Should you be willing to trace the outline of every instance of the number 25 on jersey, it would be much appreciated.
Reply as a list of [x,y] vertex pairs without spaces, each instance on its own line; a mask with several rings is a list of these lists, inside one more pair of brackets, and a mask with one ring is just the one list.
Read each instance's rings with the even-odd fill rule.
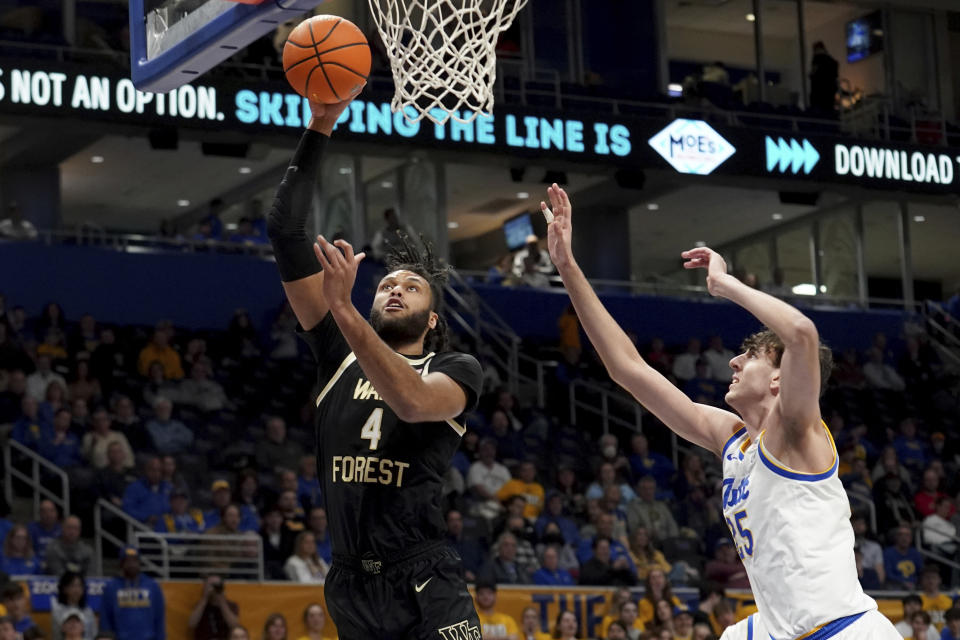
[[727,517],[726,522],[734,539],[737,550],[741,559],[753,555],[754,545],[753,535],[749,528],[744,527],[747,516],[746,509],[733,513],[732,519]]
[[362,427],[360,435],[361,439],[369,440],[369,450],[376,450],[381,437],[381,426],[383,414],[383,408],[375,408]]

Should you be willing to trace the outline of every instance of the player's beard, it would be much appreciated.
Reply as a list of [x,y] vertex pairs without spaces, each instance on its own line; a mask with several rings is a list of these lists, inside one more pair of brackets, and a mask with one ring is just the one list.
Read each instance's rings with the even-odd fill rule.
[[369,320],[372,327],[384,342],[394,348],[415,342],[423,336],[427,329],[431,310],[427,309],[419,312],[414,312],[405,316],[393,317],[378,310],[371,310]]

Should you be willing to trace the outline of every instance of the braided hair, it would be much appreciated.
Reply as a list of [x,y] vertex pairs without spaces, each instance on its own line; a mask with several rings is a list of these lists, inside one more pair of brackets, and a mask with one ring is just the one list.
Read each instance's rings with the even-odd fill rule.
[[436,256],[430,243],[421,234],[419,243],[414,240],[403,230],[397,230],[395,234],[396,240],[387,241],[387,253],[384,259],[389,273],[399,270],[410,271],[424,278],[430,286],[431,294],[431,310],[437,314],[437,321],[435,327],[429,330],[424,339],[424,351],[439,353],[449,349],[448,325],[443,315],[444,294],[443,287],[448,281],[451,267]]

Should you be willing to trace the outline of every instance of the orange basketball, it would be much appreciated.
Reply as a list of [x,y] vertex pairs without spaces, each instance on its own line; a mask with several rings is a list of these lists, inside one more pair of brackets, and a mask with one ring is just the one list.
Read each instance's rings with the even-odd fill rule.
[[318,15],[303,21],[290,34],[283,50],[282,61],[287,80],[298,94],[316,102],[331,104],[348,99],[353,91],[367,80],[371,64],[371,52],[366,38],[357,26],[342,17],[329,15]]

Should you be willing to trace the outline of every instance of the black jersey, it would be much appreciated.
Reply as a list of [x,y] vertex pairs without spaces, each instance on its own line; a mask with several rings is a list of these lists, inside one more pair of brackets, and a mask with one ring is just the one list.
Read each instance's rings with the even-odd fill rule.
[[[330,313],[315,328],[298,333],[309,345],[318,363],[319,394],[317,398],[316,437],[318,471],[327,512],[333,552],[355,556],[371,553],[380,558],[388,558],[416,544],[443,538],[445,527],[441,504],[442,481],[464,433],[463,416],[444,422],[407,423],[399,419],[368,380]],[[453,352],[406,357],[412,367],[423,375],[432,372],[442,372],[461,385],[467,396],[466,411],[475,405],[482,383],[482,372],[478,361],[470,355]]]

